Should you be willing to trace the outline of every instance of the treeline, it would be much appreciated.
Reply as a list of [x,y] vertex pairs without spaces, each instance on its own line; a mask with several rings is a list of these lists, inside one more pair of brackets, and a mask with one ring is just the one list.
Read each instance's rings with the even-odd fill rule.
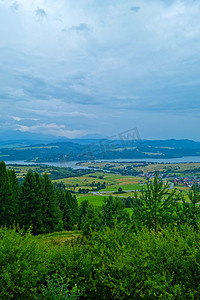
[[6,166],[3,160],[0,164],[0,225],[5,226],[12,226],[13,224],[17,224],[21,227],[28,229],[31,225],[33,234],[47,233],[66,229],[70,230],[77,223],[78,209],[78,205],[76,197],[71,195],[68,191],[56,189],[55,190],[52,182],[46,172],[42,177],[36,172],[29,170],[22,184],[20,186],[14,170],[6,170]]

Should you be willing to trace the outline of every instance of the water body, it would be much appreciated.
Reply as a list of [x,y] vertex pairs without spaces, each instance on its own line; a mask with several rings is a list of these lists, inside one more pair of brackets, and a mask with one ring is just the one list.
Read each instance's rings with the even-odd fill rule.
[[[200,164],[200,156],[187,156],[179,158],[159,159],[152,159],[148,158],[140,159],[120,159],[102,160],[95,160],[95,162],[145,162],[164,163],[180,163],[199,162]],[[41,165],[41,164],[50,166],[63,167],[69,167],[75,169],[86,169],[88,168],[84,166],[80,166],[79,163],[83,161],[78,161],[58,162],[47,162],[41,163],[27,162],[22,160],[18,160],[16,161],[5,161],[6,164],[27,165]]]
[[105,161],[112,162],[146,162],[163,163],[184,163],[195,162],[199,162],[200,164],[200,156],[184,156],[186,157],[176,158],[168,158],[164,159],[154,158],[156,159],[151,158],[147,158],[129,159],[120,159],[102,160],[95,160],[95,162],[107,162]]
[[87,169],[89,168],[84,166],[80,166],[77,164],[81,162],[80,161],[62,162],[45,162],[41,163],[29,162],[21,160],[17,160],[15,161],[5,161],[6,165],[42,165],[53,166],[57,167],[70,168],[68,167],[75,169]]

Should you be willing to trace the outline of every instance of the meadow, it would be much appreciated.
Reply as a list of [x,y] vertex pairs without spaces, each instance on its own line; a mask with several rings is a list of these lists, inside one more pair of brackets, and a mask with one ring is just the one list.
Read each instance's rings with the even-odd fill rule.
[[[69,177],[68,174],[59,173],[62,168],[42,165],[33,166],[35,165],[24,166],[14,165],[7,166],[7,170],[13,169],[15,170],[18,178],[23,180],[29,170],[36,171],[42,176],[46,171],[52,179],[53,179],[56,173],[56,179],[53,180],[53,184],[62,184],[69,190],[76,193],[78,204],[85,200],[87,200],[95,206],[99,207],[103,204],[104,200],[111,195],[115,197],[125,198],[134,196],[134,190],[139,191],[143,188],[145,188],[146,179],[144,177],[124,175],[116,173],[116,170],[130,169],[131,167],[143,173],[151,173],[158,170],[160,173],[165,172],[170,175],[182,176],[183,174],[186,176],[191,176],[191,172],[196,170],[198,175],[198,168],[200,168],[200,163],[158,164],[152,163],[133,163],[95,162],[85,162],[80,164],[92,168],[89,170],[87,170],[88,174],[74,176],[77,171]],[[179,184],[175,188],[183,193],[186,201],[189,201],[187,194],[189,190],[189,188]],[[120,186],[126,192],[122,194],[116,194]],[[87,189],[90,191],[85,194],[79,192],[80,189]],[[105,184],[105,188],[96,189],[98,184]],[[101,170],[106,167],[110,171]],[[93,167],[98,170],[92,170]]]
[[190,174],[194,171],[195,175],[200,176],[200,163],[156,163],[134,162],[108,162],[101,161],[103,162],[84,162],[79,165],[87,167],[91,168],[102,169],[113,171],[121,169],[122,170],[129,170],[133,169],[139,172],[144,173],[149,173],[157,171],[161,173],[168,173],[173,175],[180,176],[184,174]]
[[92,183],[96,185],[99,181],[101,184],[105,183],[106,187],[105,189],[101,189],[101,191],[117,191],[119,187],[122,187],[124,191],[125,190],[134,190],[140,188],[140,183],[139,185],[140,180],[144,180],[142,178],[138,177],[128,176],[124,176],[119,174],[115,174],[98,171],[97,171],[93,174],[87,174],[83,176],[70,178],[59,179],[55,181],[59,183],[62,182],[65,184],[66,188],[71,189],[73,190],[74,186],[76,186],[75,187],[74,191],[78,192],[79,188],[87,188],[92,191]]

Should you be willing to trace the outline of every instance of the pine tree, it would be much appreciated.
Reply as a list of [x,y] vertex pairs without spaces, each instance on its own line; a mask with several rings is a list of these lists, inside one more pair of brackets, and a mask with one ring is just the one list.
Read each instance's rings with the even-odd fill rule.
[[18,178],[17,178],[15,170],[8,170],[7,173],[9,178],[11,190],[11,201],[9,206],[10,208],[10,212],[11,224],[15,223],[14,222],[18,223],[19,219],[19,185]]
[[31,225],[32,227],[33,234],[37,234],[41,233],[42,223],[42,204],[39,193],[39,188],[37,180],[36,182],[37,175],[34,175],[32,171],[30,170],[29,170],[25,178],[23,183],[22,188],[20,203],[20,212],[21,210],[20,219],[20,225],[25,227],[27,230]]
[[6,170],[6,166],[4,162],[0,162],[0,225],[12,225],[13,221],[14,211],[12,200],[12,193],[11,189],[10,180],[8,174]]
[[52,183],[48,175],[48,174],[45,173],[43,177],[42,183],[44,187],[45,195],[44,202],[43,219],[44,229],[46,233],[56,231],[62,230],[63,228],[62,214],[58,204],[57,202],[56,195],[53,184]]
[[66,198],[66,194],[64,190],[61,190],[57,189],[56,192],[56,194],[60,209],[62,213],[63,227],[67,230],[71,230],[73,228],[74,222],[72,213]]
[[79,231],[81,228],[81,224],[82,226],[83,219],[86,215],[88,210],[89,205],[89,201],[87,200],[83,200],[85,201],[82,201],[79,207],[78,214],[78,227]]
[[111,227],[114,226],[115,220],[116,219],[120,217],[121,220],[121,217],[124,213],[124,205],[121,199],[120,199],[115,198],[114,200],[112,196],[108,196],[110,197],[106,199],[105,198],[104,203],[101,208],[101,213],[102,225]]
[[38,204],[41,209],[41,210],[38,211],[38,218],[40,221],[38,225],[41,226],[38,228],[38,232],[41,233],[45,233],[45,230],[43,224],[43,211],[45,208],[45,192],[44,187],[42,183],[42,181],[38,173],[36,171],[34,174],[36,185],[36,189],[35,193],[36,195],[36,199],[38,199]]
[[200,200],[200,196],[199,187],[196,185],[194,185],[188,194],[188,198],[190,199],[190,202],[187,202],[183,194],[180,194],[180,200],[178,201],[183,202],[179,204],[179,209],[177,213],[178,217],[178,225],[181,225],[185,223],[190,226],[196,231],[198,231],[199,227],[199,223],[200,209],[198,203],[199,205]]
[[170,184],[168,183],[164,184],[162,180],[158,177],[158,173],[156,172],[152,183],[147,183],[147,189],[142,189],[140,193],[135,192],[133,199],[133,219],[140,225],[145,225],[149,228],[157,232],[159,226],[163,226],[174,222],[174,216],[176,208],[178,198],[175,194],[176,191],[174,190],[170,192],[169,191]]
[[78,216],[78,203],[77,199],[75,195],[74,196],[68,191],[66,191],[66,200],[68,204],[71,211],[72,217],[72,222],[74,226],[77,222]]

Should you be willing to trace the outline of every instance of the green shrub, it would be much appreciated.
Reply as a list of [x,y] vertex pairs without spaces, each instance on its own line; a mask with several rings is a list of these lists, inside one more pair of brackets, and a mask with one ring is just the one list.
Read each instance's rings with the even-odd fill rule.
[[46,267],[48,264],[48,253],[45,245],[38,244],[37,240],[29,233],[31,232],[26,233],[22,230],[18,231],[18,233],[16,229],[12,229],[0,228],[0,264],[1,268],[0,273],[0,299],[37,299],[35,295],[40,292],[41,287],[41,283],[43,282],[47,272]]

